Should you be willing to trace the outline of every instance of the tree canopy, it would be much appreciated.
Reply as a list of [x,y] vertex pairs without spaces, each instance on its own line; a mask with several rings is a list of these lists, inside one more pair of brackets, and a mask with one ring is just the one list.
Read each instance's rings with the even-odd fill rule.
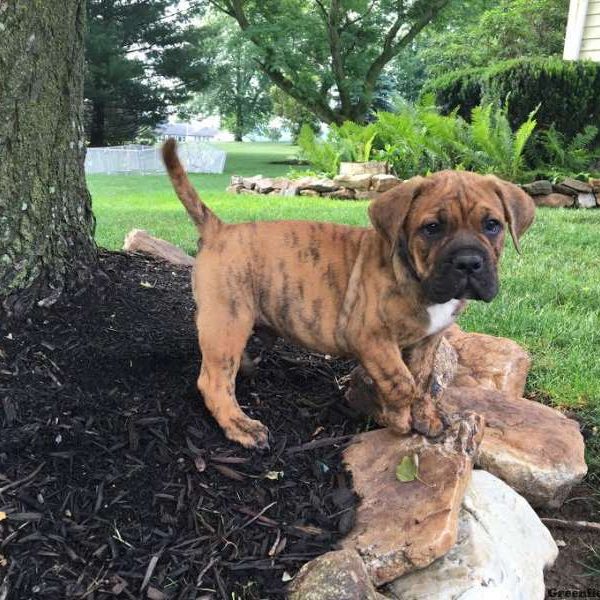
[[413,41],[422,29],[435,19],[439,12],[451,0],[207,0],[208,4],[233,19],[257,51],[256,61],[259,69],[268,76],[275,85],[326,123],[342,123],[347,120],[362,122],[367,120],[380,78],[388,64]]

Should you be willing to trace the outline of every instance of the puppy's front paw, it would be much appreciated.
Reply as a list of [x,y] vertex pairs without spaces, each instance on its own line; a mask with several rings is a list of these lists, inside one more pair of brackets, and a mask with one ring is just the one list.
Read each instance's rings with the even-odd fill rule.
[[428,437],[436,437],[443,433],[445,426],[442,415],[430,398],[426,397],[414,402],[412,406],[412,417],[413,429],[419,433]]
[[225,434],[227,438],[240,444],[247,448],[252,448],[262,450],[269,449],[269,433],[268,428],[259,421],[243,416],[231,420],[229,424],[224,427]]
[[410,408],[407,406],[395,409],[385,408],[381,410],[377,416],[377,421],[383,426],[389,427],[394,433],[402,435],[409,433],[412,429],[412,418]]

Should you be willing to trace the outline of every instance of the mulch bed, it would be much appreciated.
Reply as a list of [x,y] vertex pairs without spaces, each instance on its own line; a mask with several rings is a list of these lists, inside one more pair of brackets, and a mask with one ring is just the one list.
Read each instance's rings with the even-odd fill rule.
[[251,379],[238,378],[238,399],[250,416],[261,419],[272,431],[271,451],[254,453],[226,440],[205,409],[195,386],[199,364],[188,270],[137,256],[104,252],[100,263],[106,277],[94,297],[85,295],[13,329],[3,326],[0,342],[0,509],[8,516],[0,524],[0,598],[126,598],[228,598],[251,599],[284,597],[285,582],[308,560],[333,548],[337,540],[352,527],[355,500],[340,460],[351,433],[366,425],[343,405],[340,379],[351,370],[352,363],[304,352],[280,342],[268,352],[257,339],[250,342],[250,355],[262,358]]
[[[308,560],[335,547],[338,540],[352,527],[356,500],[340,461],[350,436],[368,424],[343,403],[343,382],[354,363],[307,352],[280,341],[269,351],[254,337],[248,350],[261,360],[251,378],[238,378],[238,399],[249,415],[268,424],[272,435],[270,452],[251,452],[227,441],[206,411],[195,387],[199,363],[188,269],[175,267],[136,255],[103,252],[100,264],[105,275],[96,289],[12,328],[0,323],[0,509],[7,517],[0,522],[0,600],[83,598],[271,599],[284,598],[286,581]],[[547,586],[561,589],[583,589],[600,585],[582,564],[600,539],[597,534],[552,529],[555,538],[566,541],[556,565],[546,576]],[[599,502],[588,487],[581,487],[554,517],[599,521]]]

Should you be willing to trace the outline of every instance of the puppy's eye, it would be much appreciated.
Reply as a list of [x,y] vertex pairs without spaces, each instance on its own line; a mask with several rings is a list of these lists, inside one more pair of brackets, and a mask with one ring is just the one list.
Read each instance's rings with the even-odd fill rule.
[[421,229],[424,234],[429,237],[434,237],[442,232],[443,228],[442,223],[436,222],[431,222],[422,226]]
[[483,225],[485,233],[489,235],[495,235],[500,232],[502,228],[502,224],[496,219],[491,218],[489,219],[485,219]]

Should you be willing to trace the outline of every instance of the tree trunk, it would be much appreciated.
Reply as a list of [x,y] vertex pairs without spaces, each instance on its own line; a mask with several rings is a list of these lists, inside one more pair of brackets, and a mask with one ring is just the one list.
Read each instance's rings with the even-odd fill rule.
[[64,0],[60,2],[48,2],[44,0],[0,0],[0,311],[12,316],[22,316],[35,302],[40,306],[52,305],[64,291],[80,288],[93,272],[96,262],[96,249],[93,237],[94,221],[84,175],[84,159],[85,151],[82,112],[85,0]]

